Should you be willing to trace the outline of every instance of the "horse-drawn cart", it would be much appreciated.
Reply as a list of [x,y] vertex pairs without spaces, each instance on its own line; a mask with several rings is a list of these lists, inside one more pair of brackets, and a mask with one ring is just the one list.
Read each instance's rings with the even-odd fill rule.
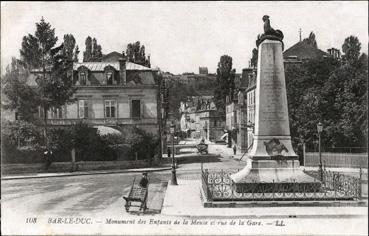
[[[128,196],[126,197],[123,196],[123,199],[126,201],[125,208],[128,213],[130,207],[133,206],[139,206],[141,211],[142,209],[144,212],[147,208],[148,187],[148,183],[146,187],[142,187],[139,183],[135,183],[135,179],[134,178],[133,183]],[[140,203],[140,205],[134,205],[131,203],[136,202]]]

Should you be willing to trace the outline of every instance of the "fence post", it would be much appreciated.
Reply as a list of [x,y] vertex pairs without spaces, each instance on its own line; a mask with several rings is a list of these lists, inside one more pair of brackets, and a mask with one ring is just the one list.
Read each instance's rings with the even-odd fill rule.
[[361,199],[362,195],[362,168],[360,168],[359,171],[359,182],[358,191],[359,199]]
[[305,160],[306,149],[305,142],[303,142],[303,161],[302,165],[305,166],[306,158]]

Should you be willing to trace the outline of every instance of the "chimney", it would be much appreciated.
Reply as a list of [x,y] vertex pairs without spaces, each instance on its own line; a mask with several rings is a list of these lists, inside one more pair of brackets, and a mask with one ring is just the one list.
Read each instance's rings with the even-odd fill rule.
[[119,61],[119,76],[120,74],[121,83],[122,85],[126,85],[126,63],[127,59],[123,51],[123,58],[120,58]]

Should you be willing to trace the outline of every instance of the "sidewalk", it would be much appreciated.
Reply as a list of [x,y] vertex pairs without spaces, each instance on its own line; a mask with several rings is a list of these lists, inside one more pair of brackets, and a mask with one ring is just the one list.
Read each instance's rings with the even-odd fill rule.
[[260,218],[277,217],[281,218],[298,217],[310,218],[321,217],[328,217],[332,218],[343,217],[367,217],[367,207],[315,207],[302,206],[294,207],[294,206],[258,207],[226,208],[228,207],[216,208],[206,208],[202,205],[201,196],[201,180],[188,180],[178,179],[178,185],[168,185],[163,204],[162,215],[179,216],[214,217],[218,216],[227,217],[256,217]]
[[36,173],[20,175],[15,175],[1,176],[1,180],[5,180],[24,179],[40,178],[59,177],[75,176],[88,175],[108,174],[125,173],[147,172],[152,172],[170,170],[171,166],[167,165],[163,167],[149,168],[125,169],[119,170],[111,170],[89,171],[78,171],[74,172],[54,173]]

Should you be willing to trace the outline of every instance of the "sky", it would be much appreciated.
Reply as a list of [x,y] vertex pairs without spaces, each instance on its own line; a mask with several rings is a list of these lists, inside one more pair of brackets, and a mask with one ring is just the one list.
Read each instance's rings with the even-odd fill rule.
[[128,43],[139,41],[146,46],[146,54],[150,54],[152,67],[158,67],[162,70],[177,74],[185,72],[193,72],[197,73],[200,66],[208,67],[210,73],[215,73],[220,56],[227,54],[233,58],[233,66],[239,74],[248,66],[257,35],[263,32],[262,15],[269,15],[271,24],[274,29],[280,29],[284,34],[285,50],[299,41],[299,29],[302,29],[302,38],[306,38],[312,30],[315,34],[318,46],[323,51],[333,47],[340,49],[346,37],[353,35],[358,37],[362,45],[362,52],[368,52],[368,2],[366,1],[292,2],[268,1],[270,2],[1,2],[1,65],[2,73],[13,57],[19,58],[19,51],[23,36],[36,31],[35,23],[40,21],[41,16],[54,27],[60,44],[64,34],[73,34],[80,49],[79,59],[81,62],[87,36],[95,37],[102,48],[103,54],[115,51],[122,52]]

